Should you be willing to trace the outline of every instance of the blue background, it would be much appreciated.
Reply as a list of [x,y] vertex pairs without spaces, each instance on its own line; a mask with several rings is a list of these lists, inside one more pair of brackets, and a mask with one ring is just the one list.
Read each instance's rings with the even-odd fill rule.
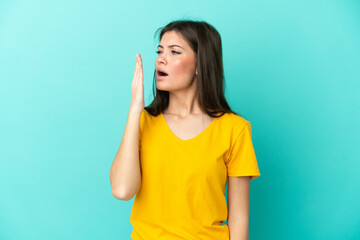
[[130,239],[132,228],[129,220],[133,201],[120,201],[113,197],[109,177],[110,167],[121,141],[130,104],[132,79],[137,52],[142,54],[144,69],[145,105],[150,104],[152,97],[152,76],[155,65],[156,52],[155,30],[171,21],[179,19],[204,20],[216,27],[222,36],[224,69],[226,81],[226,96],[232,108],[246,117],[252,123],[253,141],[261,176],[251,181],[250,224],[250,239],[360,239],[360,186],[359,121],[360,97],[360,1],[290,1],[284,0],[262,1],[188,1],[52,1],[38,0],[28,1],[2,0],[0,4],[0,147],[0,240],[79,239]]

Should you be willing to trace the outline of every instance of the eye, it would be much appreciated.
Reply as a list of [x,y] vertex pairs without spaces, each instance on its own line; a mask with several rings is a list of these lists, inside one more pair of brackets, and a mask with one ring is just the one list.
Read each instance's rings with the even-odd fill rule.
[[[181,53],[173,50],[172,53],[176,54],[180,54]],[[161,53],[163,51],[156,51],[157,54]]]

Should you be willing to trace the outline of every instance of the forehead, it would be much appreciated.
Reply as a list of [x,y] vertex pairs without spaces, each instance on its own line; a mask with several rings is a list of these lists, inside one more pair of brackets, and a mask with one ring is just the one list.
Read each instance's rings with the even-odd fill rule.
[[165,33],[164,34],[162,37],[159,45],[163,46],[164,48],[167,47],[169,46],[167,45],[178,45],[183,48],[186,49],[190,47],[187,43],[182,34],[174,31],[169,31]]

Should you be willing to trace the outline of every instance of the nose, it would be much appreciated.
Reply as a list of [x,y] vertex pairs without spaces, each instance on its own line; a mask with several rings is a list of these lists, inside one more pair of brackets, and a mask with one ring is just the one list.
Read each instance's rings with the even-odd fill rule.
[[156,60],[158,65],[161,63],[165,64],[166,62],[166,60],[163,55],[158,55],[157,59]]

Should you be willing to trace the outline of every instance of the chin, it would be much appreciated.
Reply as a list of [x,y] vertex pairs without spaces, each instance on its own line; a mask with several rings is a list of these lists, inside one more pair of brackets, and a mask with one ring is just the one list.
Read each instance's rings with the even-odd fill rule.
[[156,88],[159,90],[164,91],[168,91],[169,90],[168,87],[164,86],[164,84],[157,82],[156,84]]
[[156,88],[161,91],[166,91],[170,92],[175,91],[177,90],[173,88],[168,86],[167,84],[157,83]]

